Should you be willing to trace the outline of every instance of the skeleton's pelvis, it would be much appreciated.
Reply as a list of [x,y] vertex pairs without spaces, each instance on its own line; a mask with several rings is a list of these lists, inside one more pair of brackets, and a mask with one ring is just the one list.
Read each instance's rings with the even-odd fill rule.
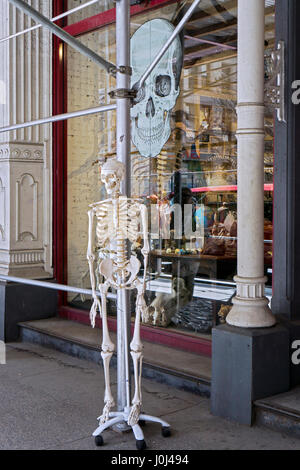
[[125,262],[121,267],[114,259],[109,258],[102,260],[99,266],[99,271],[110,284],[115,287],[121,287],[130,286],[136,280],[141,264],[139,260],[134,256],[132,255],[129,261]]

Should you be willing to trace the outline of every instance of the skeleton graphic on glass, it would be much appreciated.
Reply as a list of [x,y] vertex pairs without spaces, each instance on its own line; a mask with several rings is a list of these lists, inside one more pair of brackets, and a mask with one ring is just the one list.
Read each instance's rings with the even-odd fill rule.
[[[101,180],[104,184],[109,198],[90,205],[89,215],[89,231],[87,257],[89,266],[92,290],[93,302],[90,312],[91,323],[95,327],[95,319],[98,310],[102,318],[103,341],[101,354],[104,366],[105,386],[104,409],[99,423],[105,423],[109,418],[109,412],[114,405],[114,401],[110,386],[109,364],[115,348],[109,334],[107,320],[107,308],[106,301],[108,289],[112,287],[116,289],[137,289],[136,312],[134,330],[130,348],[134,366],[135,390],[128,422],[129,425],[134,425],[138,420],[141,407],[141,384],[140,375],[142,363],[142,344],[140,338],[140,322],[146,310],[146,304],[144,299],[146,275],[149,251],[148,236],[147,209],[139,199],[128,198],[120,194],[120,185],[124,175],[124,164],[114,159],[110,159],[102,166],[101,175]],[[106,249],[109,253],[110,258],[104,258],[99,264],[98,271],[104,277],[104,282],[99,284],[100,298],[97,296],[94,266],[95,258],[95,248],[93,244],[95,238],[94,229],[94,220],[96,216],[96,242],[99,249]],[[129,259],[127,248],[127,240],[132,244],[137,242],[138,237],[143,237],[144,245],[141,251],[144,258],[144,274],[141,280],[137,277],[142,263],[132,254]]]
[[[178,35],[138,92],[131,109],[131,124],[132,140],[141,155],[145,157],[156,157],[170,137],[171,132],[170,121],[171,111],[175,104],[180,91],[179,84],[182,65],[182,47]],[[165,19],[153,19],[140,26],[131,38],[131,57],[132,75],[131,84],[133,88],[152,61],[174,31],[174,26]]]

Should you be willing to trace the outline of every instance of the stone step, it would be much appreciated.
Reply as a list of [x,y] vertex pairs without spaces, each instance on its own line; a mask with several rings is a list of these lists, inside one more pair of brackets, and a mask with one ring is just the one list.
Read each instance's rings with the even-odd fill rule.
[[[143,368],[142,376],[182,389],[208,397],[210,395],[211,361],[209,357],[203,356],[193,353],[178,350],[143,340],[144,351]],[[56,349],[68,354],[84,359],[93,361],[98,363],[102,363],[101,352],[101,330],[69,320],[58,318],[46,319],[19,323],[21,340],[25,342],[35,343]],[[116,333],[110,332],[111,338],[116,345]],[[116,354],[111,361],[111,366],[116,367]]]
[[[144,349],[143,376],[168,385],[204,396],[210,397],[211,365],[211,358],[193,353],[181,351],[161,345],[143,341]],[[35,343],[59,350],[70,355],[102,364],[100,344],[101,340],[101,331],[79,323],[59,318],[50,318],[52,319],[24,322],[20,324],[21,341]],[[259,400],[254,403],[255,419],[255,425],[264,426],[300,438],[300,386],[286,393]],[[116,355],[112,358],[111,365],[116,368]],[[116,334],[111,332],[112,341],[116,344]]]
[[296,387],[288,392],[271,397],[255,401],[255,421],[257,425],[262,425],[277,431],[285,433],[294,437],[300,438],[300,387]]

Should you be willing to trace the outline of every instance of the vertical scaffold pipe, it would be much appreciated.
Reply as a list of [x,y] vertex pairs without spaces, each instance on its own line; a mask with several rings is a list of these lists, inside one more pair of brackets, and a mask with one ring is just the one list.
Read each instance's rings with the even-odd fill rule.
[[[128,365],[129,349],[130,319],[130,305],[129,292],[124,289],[119,289],[117,297],[117,322],[118,326],[117,337],[117,373],[118,383],[117,398],[118,410],[121,411],[130,404],[129,363]],[[130,7],[129,0],[116,0],[116,64],[117,68],[116,79],[116,89],[130,90],[130,74],[128,68],[130,65]],[[131,170],[130,163],[130,99],[125,97],[124,98],[116,97],[117,109],[117,143],[116,147],[117,151],[117,159],[123,163],[125,167],[125,175],[122,186],[121,191],[123,195],[130,197],[130,174]]]

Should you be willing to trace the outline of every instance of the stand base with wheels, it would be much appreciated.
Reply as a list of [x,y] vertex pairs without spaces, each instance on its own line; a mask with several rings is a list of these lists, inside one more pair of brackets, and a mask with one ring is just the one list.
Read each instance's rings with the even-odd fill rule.
[[[141,413],[139,417],[139,422],[131,427],[135,437],[136,441],[136,446],[138,450],[143,450],[147,448],[146,443],[144,439],[144,435],[141,427],[147,422],[156,422],[161,424],[162,428],[162,437],[168,437],[171,435],[170,426],[167,422],[157,417],[152,416]],[[95,438],[95,443],[97,446],[101,446],[105,443],[102,436],[103,431],[119,423],[123,422],[127,422],[130,412],[131,408],[125,408],[124,411],[118,412],[110,412],[109,417],[110,419],[96,429],[93,434]]]

